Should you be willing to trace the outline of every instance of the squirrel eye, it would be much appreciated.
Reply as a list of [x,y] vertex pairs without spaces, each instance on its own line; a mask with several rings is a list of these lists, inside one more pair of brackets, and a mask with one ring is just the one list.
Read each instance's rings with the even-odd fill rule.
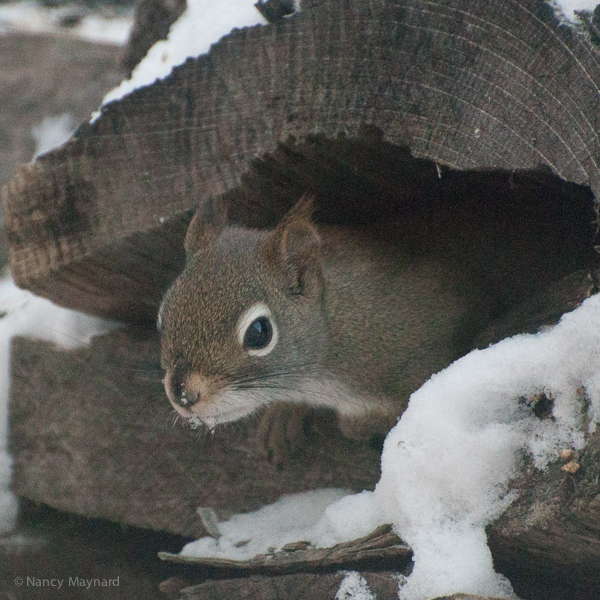
[[264,348],[271,342],[273,335],[273,329],[270,321],[267,317],[263,316],[254,320],[245,332],[243,344],[245,349],[259,350]]
[[278,339],[278,329],[271,315],[269,308],[263,303],[259,303],[254,305],[244,312],[240,318],[236,328],[238,341],[244,350],[251,356],[265,356],[271,352],[277,343]]

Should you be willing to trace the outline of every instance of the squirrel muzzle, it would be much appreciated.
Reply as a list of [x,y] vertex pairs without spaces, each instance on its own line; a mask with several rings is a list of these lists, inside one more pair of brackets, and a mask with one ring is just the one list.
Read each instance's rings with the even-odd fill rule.
[[206,377],[196,372],[186,373],[177,367],[167,370],[163,381],[167,395],[172,405],[178,413],[186,417],[191,417],[196,414],[200,413],[198,405],[204,404],[208,404],[215,395],[222,387],[218,378]]

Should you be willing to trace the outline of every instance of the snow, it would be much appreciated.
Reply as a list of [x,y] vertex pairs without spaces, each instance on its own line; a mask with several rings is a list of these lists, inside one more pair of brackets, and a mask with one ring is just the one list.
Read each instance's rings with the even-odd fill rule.
[[[0,35],[15,32],[66,36],[78,38],[94,42],[121,46],[126,44],[133,24],[133,14],[110,17],[81,13],[81,8],[74,5],[54,8],[42,6],[37,2],[27,0],[23,2],[10,2],[0,4]],[[70,27],[61,26],[61,20],[68,16],[81,14],[81,21],[77,25]]]
[[[382,524],[392,523],[396,533],[414,549],[414,569],[400,584],[400,600],[420,600],[459,592],[511,598],[515,596],[507,579],[495,572],[484,529],[500,515],[515,497],[508,485],[523,466],[523,451],[527,452],[536,468],[543,469],[565,448],[582,449],[586,434],[594,430],[600,419],[600,294],[586,300],[578,309],[563,316],[557,326],[534,335],[518,335],[481,350],[475,350],[432,377],[412,395],[407,409],[384,443],[381,478],[374,491],[345,496],[326,506],[327,496],[293,495],[256,512],[266,519],[254,530],[240,526],[249,515],[234,516],[227,524],[227,543],[206,538],[185,547],[181,554],[205,555],[248,559],[254,550],[253,535],[260,535],[260,551],[294,541],[307,540],[316,546],[327,547],[366,535]],[[545,393],[554,400],[552,419],[538,419],[522,399]],[[285,511],[302,503],[302,512],[311,512],[307,503],[320,499],[313,515],[307,520],[297,518],[294,509],[285,517]],[[585,389],[590,401],[588,412],[591,422],[589,432],[584,430],[581,389]],[[349,580],[340,590],[341,598],[361,598],[362,591],[350,592],[357,580]],[[285,528],[270,524],[271,512],[277,513],[276,523],[295,523]],[[250,539],[241,552],[230,542]]]
[[[145,57],[136,67],[132,73],[131,78],[124,81],[104,97],[102,105],[119,99],[139,88],[147,86],[169,75],[174,67],[183,64],[188,57],[194,58],[209,51],[211,45],[234,29],[267,23],[254,5],[256,0],[222,0],[218,2],[211,0],[188,0],[187,8],[177,21],[172,24],[167,39],[159,41],[152,46]],[[95,121],[101,113],[97,111],[92,116],[91,122]]]
[[87,345],[93,336],[105,333],[114,328],[117,324],[57,306],[46,300],[16,287],[10,277],[4,277],[0,282],[0,351],[0,533],[8,532],[14,528],[17,511],[17,501],[10,489],[12,460],[7,450],[9,381],[10,339],[16,335],[25,336],[50,341],[63,348],[72,349]]
[[[558,457],[558,450],[565,447],[582,448],[585,441],[579,389],[584,386],[591,400],[590,415],[594,421],[600,420],[600,295],[585,301],[580,308],[564,316],[555,328],[535,335],[519,335],[482,350],[474,351],[433,377],[412,395],[408,408],[386,440],[382,457],[382,477],[371,497],[382,523],[391,522],[399,536],[413,548],[415,567],[401,589],[402,600],[418,600],[460,592],[511,598],[513,592],[507,580],[494,572],[484,528],[501,514],[513,498],[507,486],[522,466],[521,450],[529,452],[537,469],[544,469],[549,461]],[[553,420],[538,418],[518,399],[544,392],[554,399]],[[365,501],[363,497],[355,509],[358,518]],[[327,510],[335,512],[335,504]]]
[[336,600],[375,600],[375,598],[369,589],[366,581],[357,571],[348,571],[345,576],[336,595]]
[[36,142],[35,158],[43,154],[63,145],[71,136],[76,131],[76,123],[72,113],[65,113],[55,117],[46,117],[39,125],[32,128],[31,133]]
[[599,0],[555,0],[549,3],[556,8],[572,23],[577,23],[577,19],[575,11],[588,11],[593,12]]
[[96,14],[89,14],[84,17],[78,25],[74,29],[74,34],[78,37],[96,43],[110,44],[120,46],[127,45],[133,24],[133,16],[107,18]]
[[218,524],[220,536],[218,540],[211,537],[206,537],[186,545],[180,553],[184,555],[246,560],[258,554],[266,554],[271,549],[280,549],[284,544],[315,538],[314,529],[320,522],[326,507],[348,495],[348,490],[330,488],[310,491],[302,494],[292,494],[283,496],[276,502],[253,512],[233,516],[230,520]]

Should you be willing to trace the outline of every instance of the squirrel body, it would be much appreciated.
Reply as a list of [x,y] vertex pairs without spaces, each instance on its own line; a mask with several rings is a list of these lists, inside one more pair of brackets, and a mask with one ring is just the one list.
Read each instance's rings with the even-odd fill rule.
[[473,319],[473,290],[457,283],[461,278],[440,254],[429,254],[404,246],[401,238],[365,227],[317,226],[311,220],[311,202],[303,199],[292,209],[273,232],[235,227],[206,225],[206,216],[196,216],[186,237],[187,266],[164,297],[158,318],[167,396],[176,410],[182,415],[200,420],[210,426],[239,419],[268,403],[286,401],[336,409],[344,430],[351,431],[356,422],[374,422],[376,429],[387,430],[406,407],[410,394],[430,377],[467,351],[474,332],[486,318],[483,300]]

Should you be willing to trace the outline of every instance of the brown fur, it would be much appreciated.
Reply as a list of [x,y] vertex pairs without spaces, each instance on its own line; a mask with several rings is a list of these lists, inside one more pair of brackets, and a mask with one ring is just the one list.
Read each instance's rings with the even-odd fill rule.
[[[223,228],[219,233],[191,230],[186,244],[190,256],[187,267],[165,297],[160,313],[163,363],[166,370],[166,391],[178,412],[212,422],[232,421],[263,404],[285,399],[336,409],[342,418],[353,422],[382,421],[386,428],[404,411],[409,395],[431,375],[462,354],[468,342],[461,330],[470,303],[464,302],[444,261],[423,255],[408,257],[402,245],[367,228],[327,227],[317,228],[311,220],[311,202],[300,201],[272,233],[236,228]],[[269,356],[251,357],[240,345],[234,332],[239,315],[257,302],[270,307],[280,340]],[[218,407],[214,400],[223,389],[231,391]],[[248,412],[237,406],[237,397],[248,404]],[[245,392],[235,391],[239,381]]]
[[[341,417],[344,431],[350,435],[365,424],[374,429],[386,430],[405,409],[410,394],[430,377],[473,347],[473,341],[501,312],[517,305],[530,293],[569,273],[569,260],[546,261],[543,250],[554,247],[551,239],[532,238],[531,249],[526,236],[489,217],[485,212],[467,209],[462,216],[455,214],[451,202],[447,213],[440,212],[416,222],[379,224],[376,228],[315,225],[312,219],[312,202],[304,197],[271,232],[224,226],[224,220],[209,210],[195,217],[186,240],[188,260],[185,270],[165,296],[159,316],[167,393],[174,407],[185,416],[196,416],[210,424],[235,420],[270,402],[288,401],[335,409]],[[277,343],[267,356],[251,356],[242,346],[236,331],[241,315],[252,306],[267,307],[277,328]],[[527,267],[527,274],[515,267],[520,263]]]

